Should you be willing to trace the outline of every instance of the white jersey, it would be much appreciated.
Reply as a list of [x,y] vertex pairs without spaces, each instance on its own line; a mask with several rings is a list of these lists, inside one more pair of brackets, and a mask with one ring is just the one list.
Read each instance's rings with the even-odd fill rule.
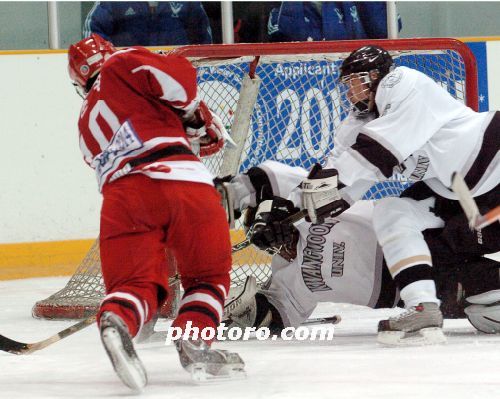
[[297,256],[291,263],[276,255],[272,259],[272,279],[269,289],[262,291],[273,306],[278,310],[285,326],[297,326],[308,318],[319,302],[347,303],[375,307],[381,291],[383,266],[383,256],[371,225],[371,217],[373,209],[373,201],[359,201],[336,219],[327,218],[323,224],[312,224],[305,221],[297,226],[300,236],[297,246]]
[[455,99],[444,89],[423,73],[404,67],[397,67],[380,81],[375,100],[380,116],[376,118],[356,119],[351,114],[337,133],[333,155],[327,162],[326,167],[334,167],[338,169],[341,181],[348,186],[342,190],[343,197],[350,203],[362,196],[371,183],[388,179],[395,171],[411,181],[423,180],[438,194],[449,199],[457,199],[449,189],[452,173],[458,170],[464,177],[475,197],[493,189],[500,182],[499,149],[500,113],[491,112],[477,113]]
[[[304,221],[296,226],[299,232],[296,258],[290,262],[277,255],[272,258],[272,280],[269,289],[263,292],[271,303],[279,312],[286,326],[297,326],[309,316],[319,302],[330,302],[349,303],[374,307],[380,296],[383,266],[383,257],[375,236],[372,225],[373,201],[360,201],[335,219],[327,218],[323,224],[314,224]],[[256,186],[265,179],[271,190],[273,195],[290,199],[297,203],[301,191],[295,189],[307,175],[307,171],[299,167],[292,167],[273,161],[267,161],[258,166],[259,174],[248,172],[250,176],[259,176],[260,182],[252,181],[248,175],[238,175],[231,182],[236,193],[236,203],[242,208],[256,205]]]

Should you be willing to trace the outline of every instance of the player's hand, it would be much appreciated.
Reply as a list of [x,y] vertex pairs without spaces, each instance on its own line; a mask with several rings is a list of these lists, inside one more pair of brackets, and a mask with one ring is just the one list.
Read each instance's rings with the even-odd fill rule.
[[274,199],[261,202],[258,207],[254,220],[249,231],[249,240],[261,250],[267,250],[293,244],[296,231],[295,227],[291,223],[281,222],[286,218],[297,211],[292,202],[279,197],[274,197]]
[[315,224],[320,224],[324,222],[325,217],[337,216],[349,207],[346,201],[342,199],[337,188],[338,184],[338,173],[336,169],[323,169],[320,164],[316,164],[311,171],[307,179],[302,182],[301,187],[303,194],[303,202],[308,214],[306,220]]
[[189,120],[185,122],[186,133],[190,141],[198,141],[200,148],[200,157],[204,157],[212,155],[220,151],[224,145],[225,139],[231,140],[220,118],[208,108],[204,101],[200,101],[199,105],[194,114]]

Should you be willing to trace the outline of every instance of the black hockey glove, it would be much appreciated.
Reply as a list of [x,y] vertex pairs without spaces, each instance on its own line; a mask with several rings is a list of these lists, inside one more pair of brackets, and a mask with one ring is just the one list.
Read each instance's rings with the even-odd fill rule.
[[349,207],[348,203],[341,198],[338,189],[338,173],[336,169],[323,169],[320,164],[315,164],[306,180],[302,182],[301,187],[303,194],[303,202],[308,214],[306,220],[315,224],[320,224],[324,222],[325,217],[333,217],[338,215]]
[[291,201],[278,197],[274,197],[273,200],[267,200],[262,202],[259,206],[255,215],[255,219],[249,231],[249,235],[250,241],[260,249],[268,251],[270,250],[276,252],[281,246],[292,245],[296,234],[296,229],[291,223],[281,223],[284,219],[297,212],[299,208],[295,208]]

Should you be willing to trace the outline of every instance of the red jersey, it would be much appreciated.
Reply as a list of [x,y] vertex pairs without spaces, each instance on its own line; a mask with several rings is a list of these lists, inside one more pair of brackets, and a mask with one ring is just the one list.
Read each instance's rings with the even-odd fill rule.
[[193,153],[184,129],[181,116],[194,111],[198,106],[196,79],[196,70],[186,58],[180,56],[155,54],[144,48],[135,47],[116,52],[105,62],[96,81],[83,103],[79,118],[80,146],[86,162],[95,169],[100,192],[105,184],[130,173],[142,173],[152,178],[200,182],[212,185],[212,175]]

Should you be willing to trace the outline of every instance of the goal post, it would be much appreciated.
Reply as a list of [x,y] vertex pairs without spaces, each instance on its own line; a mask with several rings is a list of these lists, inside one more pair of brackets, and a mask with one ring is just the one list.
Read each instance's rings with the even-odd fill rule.
[[221,177],[228,175],[235,175],[238,171],[246,140],[248,136],[251,120],[251,115],[256,102],[261,81],[257,76],[245,75],[242,80],[240,93],[234,116],[234,121],[230,129],[230,133],[231,137],[236,144],[236,148],[226,149],[218,175]]
[[[203,161],[214,175],[222,176],[241,172],[270,159],[309,169],[316,162],[322,162],[331,151],[336,130],[349,111],[345,93],[340,92],[337,84],[340,64],[349,53],[363,45],[372,44],[379,45],[391,53],[396,65],[404,65],[425,73],[448,91],[451,95],[477,111],[478,107],[477,71],[474,55],[464,43],[454,39],[433,39],[413,39],[251,44],[183,46],[174,51],[189,58],[197,69],[199,95],[211,109],[218,114],[237,144],[237,149],[227,149]],[[66,287],[34,306],[33,316],[49,318],[83,318],[82,307],[88,313],[96,310],[104,293],[100,268],[98,245],[98,240],[70,280]],[[270,275],[270,256],[251,247],[233,255],[232,285],[240,285],[249,273],[255,275],[260,284],[264,284]],[[364,197],[371,198],[399,195],[406,185],[395,176],[392,180],[375,185]],[[239,223],[232,233],[233,244],[245,238]]]

